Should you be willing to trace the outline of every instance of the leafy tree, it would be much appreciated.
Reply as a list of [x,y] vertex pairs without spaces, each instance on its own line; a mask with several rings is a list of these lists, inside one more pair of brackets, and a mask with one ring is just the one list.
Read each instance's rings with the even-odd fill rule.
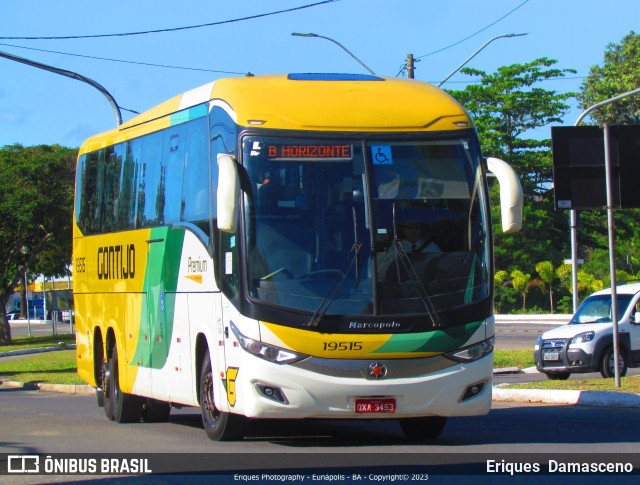
[[578,291],[583,293],[585,297],[594,292],[602,290],[604,287],[604,282],[598,279],[591,274],[581,270],[578,270]]
[[[462,69],[463,73],[479,78],[479,83],[469,85],[462,91],[449,91],[470,113],[476,125],[485,155],[501,158],[511,164],[520,176],[525,198],[523,218],[523,230],[515,235],[502,234],[497,228],[495,238],[496,246],[495,255],[497,267],[501,269],[520,268],[524,271],[533,271],[536,261],[549,259],[557,264],[563,259],[568,245],[567,230],[568,219],[565,213],[553,211],[552,166],[550,149],[551,139],[526,138],[533,130],[555,123],[560,123],[569,108],[568,101],[574,93],[559,93],[538,87],[539,83],[548,79],[562,77],[575,70],[553,68],[557,61],[546,58],[540,58],[528,63],[501,67],[493,73],[468,68]],[[494,202],[494,219],[498,218],[499,206]]]
[[[5,306],[18,284],[24,280],[25,272],[40,273],[49,276],[66,274],[71,257],[73,194],[76,150],[56,145],[27,147],[17,144],[0,148],[0,303]],[[0,344],[10,343],[11,335],[4,310],[0,314]]]
[[550,312],[554,314],[554,284],[556,280],[556,275],[552,261],[543,261],[536,264],[535,268],[539,275],[541,279],[549,289],[550,308]]
[[526,274],[519,270],[513,270],[511,273],[511,281],[514,288],[522,293],[522,302],[523,300],[522,308],[523,312],[526,311],[526,299],[528,291],[528,287],[531,279],[531,274]]
[[[584,110],[597,103],[640,87],[640,35],[632,31],[618,44],[611,43],[605,47],[603,66],[596,65],[591,67],[588,76],[581,85],[581,91],[576,96],[579,101],[579,106]],[[640,95],[635,95],[597,109],[590,113],[590,117],[598,124],[640,124]]]

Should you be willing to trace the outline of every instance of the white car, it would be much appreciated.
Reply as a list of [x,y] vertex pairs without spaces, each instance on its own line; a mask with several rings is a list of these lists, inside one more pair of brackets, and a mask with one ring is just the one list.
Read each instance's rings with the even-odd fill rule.
[[[537,370],[546,374],[549,379],[567,379],[571,373],[582,373],[600,371],[603,377],[613,377],[615,372],[613,344],[612,301],[610,288],[591,294],[584,302],[568,324],[549,330],[538,337],[533,351]],[[628,367],[640,367],[640,283],[633,283],[616,287],[619,341],[619,368],[621,377],[625,375]]]

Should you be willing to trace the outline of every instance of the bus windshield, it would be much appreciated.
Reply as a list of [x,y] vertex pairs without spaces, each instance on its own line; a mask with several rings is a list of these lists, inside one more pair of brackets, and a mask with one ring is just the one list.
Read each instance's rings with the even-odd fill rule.
[[330,139],[322,140],[249,136],[243,138],[243,163],[251,185],[245,192],[244,225],[246,273],[250,297],[256,301],[320,315],[350,315],[354,316],[427,314],[435,325],[440,311],[470,304],[490,296],[490,265],[487,204],[478,148],[474,136],[403,141]]

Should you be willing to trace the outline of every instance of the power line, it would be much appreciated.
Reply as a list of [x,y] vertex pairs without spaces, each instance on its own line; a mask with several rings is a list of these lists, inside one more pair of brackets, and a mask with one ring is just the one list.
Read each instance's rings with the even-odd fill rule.
[[233,19],[196,25],[161,29],[142,31],[123,33],[84,35],[66,36],[32,36],[28,37],[22,36],[1,36],[0,40],[67,40],[80,39],[97,38],[118,37],[171,32],[207,27],[233,23],[260,18],[296,11],[336,2],[341,0],[324,0],[315,3],[287,9]]
[[139,65],[171,69],[175,69],[197,71],[219,73],[225,74],[242,75],[247,73],[239,72],[219,70],[181,66],[175,66],[136,61],[123,60],[71,53],[51,50],[27,47],[3,43],[0,43],[0,46],[4,46],[16,48],[55,54],[105,61]]
[[525,1],[495,21],[474,33],[450,45],[429,53],[421,56],[415,57],[414,60],[419,60],[425,57],[441,52],[457,45],[469,39],[486,30],[499,22],[516,11],[530,1],[526,0]]
[[[589,76],[568,76],[566,77],[557,77],[542,79],[537,82],[557,81],[586,79]],[[479,84],[483,82],[480,80],[475,80],[465,81],[459,80],[461,81],[447,81],[448,84]],[[439,81],[435,82],[433,81],[426,81],[430,83],[435,84],[441,82]]]

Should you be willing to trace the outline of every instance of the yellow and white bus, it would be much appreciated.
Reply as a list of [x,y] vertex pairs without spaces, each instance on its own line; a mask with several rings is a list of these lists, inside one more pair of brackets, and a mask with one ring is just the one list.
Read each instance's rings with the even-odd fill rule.
[[206,435],[215,440],[240,439],[250,418],[397,419],[409,437],[432,438],[440,434],[448,417],[485,414],[490,409],[494,336],[492,234],[486,177],[490,169],[500,181],[504,231],[519,230],[522,194],[517,177],[505,162],[483,159],[472,122],[463,108],[443,91],[415,80],[336,74],[291,74],[221,79],[171,99],[111,131],[89,138],[81,148],[77,167],[73,255],[78,374],[94,387],[109,419],[121,422],[168,420],[171,406],[200,406]]

